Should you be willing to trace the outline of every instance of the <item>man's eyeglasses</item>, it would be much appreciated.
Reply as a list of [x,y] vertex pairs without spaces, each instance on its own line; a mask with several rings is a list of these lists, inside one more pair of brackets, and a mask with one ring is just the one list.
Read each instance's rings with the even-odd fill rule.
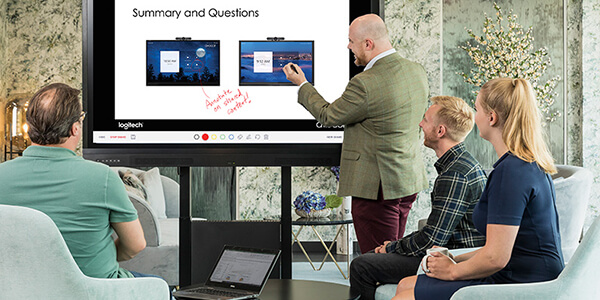
[[82,111],[82,113],[81,113],[79,121],[82,122],[83,122],[87,114],[87,113],[86,111]]

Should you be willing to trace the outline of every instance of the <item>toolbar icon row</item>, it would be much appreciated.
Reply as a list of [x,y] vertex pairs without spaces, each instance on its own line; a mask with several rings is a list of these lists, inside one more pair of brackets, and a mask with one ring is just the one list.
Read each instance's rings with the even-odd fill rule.
[[207,141],[211,140],[214,141],[218,140],[223,141],[227,140],[232,141],[236,140],[238,141],[265,140],[269,140],[270,138],[269,134],[261,134],[255,133],[241,134],[241,133],[236,136],[233,134],[214,134],[216,133],[211,134],[205,133],[201,134],[197,133],[193,135],[193,140],[200,140]]

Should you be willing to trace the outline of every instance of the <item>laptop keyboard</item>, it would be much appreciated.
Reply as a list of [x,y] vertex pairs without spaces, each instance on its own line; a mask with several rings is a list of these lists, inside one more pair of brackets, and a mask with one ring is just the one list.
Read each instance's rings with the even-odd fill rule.
[[232,291],[219,290],[207,287],[199,287],[201,288],[190,289],[185,292],[200,293],[214,295],[220,296],[233,297],[240,297],[248,295],[245,293],[234,292]]

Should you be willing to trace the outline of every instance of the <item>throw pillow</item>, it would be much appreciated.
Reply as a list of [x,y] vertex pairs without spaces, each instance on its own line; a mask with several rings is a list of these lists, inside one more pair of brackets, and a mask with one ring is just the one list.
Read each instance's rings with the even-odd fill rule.
[[146,188],[141,180],[130,170],[124,170],[126,171],[119,170],[119,174],[125,186],[125,190],[141,198],[142,199],[147,200],[147,192]]
[[161,176],[158,168],[154,168],[143,173],[139,176],[141,180],[146,188],[147,196],[147,200],[150,205],[153,209],[158,219],[167,218],[166,213],[166,208],[165,201],[164,192],[162,184]]

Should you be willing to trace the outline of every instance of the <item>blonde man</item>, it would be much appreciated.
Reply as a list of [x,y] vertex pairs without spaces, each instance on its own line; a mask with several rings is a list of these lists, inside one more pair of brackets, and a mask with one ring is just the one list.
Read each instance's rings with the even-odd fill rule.
[[462,99],[448,96],[438,96],[431,99],[433,104],[426,112],[420,124],[424,134],[424,144],[435,151],[438,160],[435,164],[438,174],[431,195],[432,210],[424,228],[396,241],[387,241],[375,249],[374,253],[368,253],[352,260],[350,281],[353,296],[361,295],[361,299],[373,299],[377,284],[395,283],[408,276],[416,274],[418,266],[427,249],[436,246],[444,246],[450,248],[481,247],[485,241],[484,237],[473,227],[472,212],[485,186],[486,178],[481,166],[466,150],[462,142],[474,126],[474,112]]

